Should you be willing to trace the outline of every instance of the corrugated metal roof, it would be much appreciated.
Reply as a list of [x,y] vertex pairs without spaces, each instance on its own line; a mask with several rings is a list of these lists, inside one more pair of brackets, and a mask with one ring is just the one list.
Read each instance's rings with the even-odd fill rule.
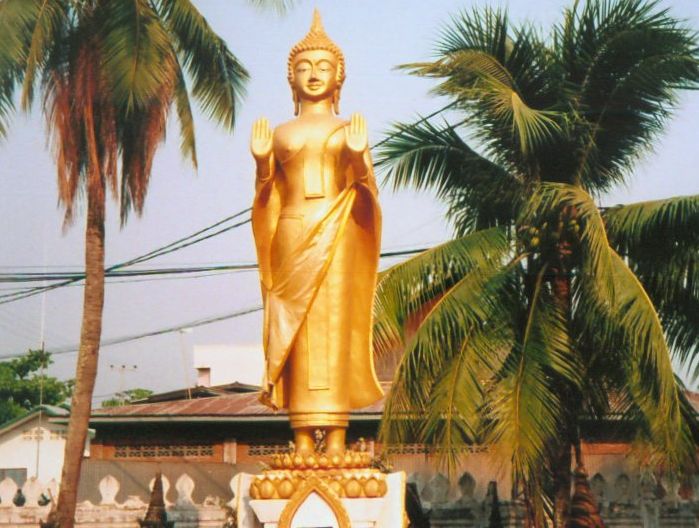
[[[230,421],[234,422],[286,420],[286,410],[275,411],[259,402],[259,392],[228,394],[194,399],[135,404],[93,410],[91,422],[110,423],[137,421],[142,422],[191,421]],[[374,404],[351,412],[350,418],[356,420],[380,420],[386,398],[382,398]],[[685,391],[687,398],[696,411],[699,412],[699,393]],[[385,393],[390,389],[390,382],[381,382]],[[54,418],[50,421],[61,423],[67,421],[67,418]],[[615,414],[612,408],[611,415]]]
[[0,425],[0,436],[11,430],[29,421],[39,414],[40,410],[48,417],[66,417],[66,422],[69,415],[69,411],[61,407],[43,404],[45,405],[37,406],[28,411],[24,414],[10,420],[1,424]]
[[[130,418],[141,420],[151,418],[167,418],[171,419],[184,418],[232,418],[237,420],[252,419],[260,419],[278,417],[282,419],[286,416],[286,412],[282,410],[277,412],[262,404],[259,400],[259,392],[231,394],[194,399],[125,405],[126,406],[103,408],[94,410],[92,414],[92,421],[106,422],[112,419],[120,421]],[[379,418],[382,412],[385,398],[383,398],[373,405],[353,411],[350,416]],[[390,383],[383,383],[384,392],[388,389]]]

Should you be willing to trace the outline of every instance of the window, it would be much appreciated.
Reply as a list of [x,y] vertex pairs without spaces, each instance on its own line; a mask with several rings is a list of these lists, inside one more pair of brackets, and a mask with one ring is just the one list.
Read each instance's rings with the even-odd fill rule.
[[27,468],[0,468],[0,482],[6,478],[11,478],[18,486],[22,486],[26,482],[27,478]]
[[[429,446],[422,444],[397,444],[384,447],[385,452],[390,455],[404,455],[431,454],[435,453],[435,449]],[[479,453],[488,451],[487,447],[478,445],[465,445],[459,447],[457,451],[468,453]]]
[[211,368],[203,368],[199,367],[201,368],[197,368],[197,384],[200,386],[207,387],[211,386]]
[[26,441],[31,441],[44,440],[45,435],[44,434],[45,429],[37,427],[31,429],[27,429],[22,432],[22,439]]
[[67,431],[65,430],[50,430],[50,439],[53,440],[65,440],[67,437]]
[[286,444],[255,444],[248,446],[248,456],[267,456],[275,454],[284,454],[290,452],[290,448],[288,443]]
[[128,445],[116,446],[114,456],[116,458],[128,459],[147,458],[206,458],[214,456],[214,450],[212,445],[172,444],[154,444],[152,445]]

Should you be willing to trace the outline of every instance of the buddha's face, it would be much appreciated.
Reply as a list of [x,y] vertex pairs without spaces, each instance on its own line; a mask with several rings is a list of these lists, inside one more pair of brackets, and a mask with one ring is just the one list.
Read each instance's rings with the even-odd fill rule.
[[310,50],[301,52],[295,57],[293,65],[293,77],[291,85],[300,100],[318,101],[332,96],[338,86],[337,59],[333,53],[325,50]]

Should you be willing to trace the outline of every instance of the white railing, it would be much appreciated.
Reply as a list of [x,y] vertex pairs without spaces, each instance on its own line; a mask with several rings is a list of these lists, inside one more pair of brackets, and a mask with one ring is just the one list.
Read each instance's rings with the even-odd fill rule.
[[[54,479],[45,485],[34,478],[28,479],[21,487],[9,477],[0,482],[0,526],[10,528],[38,527],[40,520],[45,520],[51,508],[51,498],[57,497],[58,487]],[[117,478],[109,474],[101,479],[98,488],[101,499],[98,505],[87,501],[81,502],[78,506],[76,516],[76,524],[83,528],[137,528],[139,520],[143,519],[147,509],[149,497],[132,495],[119,504],[116,499],[121,486]],[[222,528],[227,521],[232,503],[228,504],[225,498],[208,496],[198,505],[192,498],[197,483],[186,473],[182,473],[175,483],[176,499],[175,503],[166,502],[168,520],[175,521],[176,528]],[[165,497],[170,487],[170,483],[166,477],[162,477]]]
[[[596,498],[607,527],[680,528],[696,528],[699,514],[699,475],[695,476],[690,485],[681,486],[678,482],[666,479],[656,480],[651,476],[618,472],[606,474],[597,473],[589,478],[592,493]],[[451,481],[438,472],[425,482],[411,476],[417,486],[424,508],[433,528],[487,526],[492,509],[492,499],[487,494],[488,482],[478,482],[474,476],[466,473]],[[163,476],[163,492],[169,520],[174,521],[176,528],[223,528],[230,519],[229,515],[234,504],[232,491],[228,497],[207,496],[200,504],[193,499],[197,482],[184,471],[174,483],[176,498],[174,503],[167,500],[171,482]],[[113,475],[105,475],[98,484],[99,504],[84,501],[77,506],[76,522],[82,528],[137,528],[145,515],[149,496],[130,495],[121,503],[116,500],[122,484]],[[57,497],[58,485],[54,480],[44,484],[32,477],[20,486],[13,479],[7,478],[0,482],[0,527],[17,528],[39,527],[39,520],[45,520],[50,510],[52,498]],[[516,503],[506,500],[509,490],[499,489],[501,518],[505,527],[521,526],[522,510]],[[235,488],[231,480],[231,490]]]

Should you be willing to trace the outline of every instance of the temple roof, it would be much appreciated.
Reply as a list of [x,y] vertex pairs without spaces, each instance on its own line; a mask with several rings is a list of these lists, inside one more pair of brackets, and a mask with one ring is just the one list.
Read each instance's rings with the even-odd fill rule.
[[[114,423],[138,421],[143,422],[162,422],[185,421],[212,422],[288,421],[286,410],[275,411],[259,402],[259,391],[251,392],[247,391],[207,396],[200,395],[191,399],[180,399],[172,401],[149,401],[116,407],[94,409],[91,418],[91,423]],[[383,409],[385,397],[374,404],[351,412],[349,420],[379,420]],[[385,382],[381,384],[384,391],[388,390],[390,383]]]
[[[93,410],[90,423],[161,422],[233,422],[284,421],[288,420],[286,410],[275,411],[259,402],[259,391],[251,392],[247,386],[244,392],[223,393],[215,391],[194,391],[191,399],[187,398],[186,391],[176,391],[167,394],[185,395],[181,399],[163,401],[159,396],[137,403],[116,407],[101,408]],[[350,415],[350,421],[378,421],[383,411],[385,397],[372,405],[352,411]],[[688,401],[699,414],[699,392],[685,391]],[[390,391],[390,382],[381,382],[384,392]],[[62,423],[68,418],[56,417],[50,421]],[[616,414],[612,408],[612,415]]]

